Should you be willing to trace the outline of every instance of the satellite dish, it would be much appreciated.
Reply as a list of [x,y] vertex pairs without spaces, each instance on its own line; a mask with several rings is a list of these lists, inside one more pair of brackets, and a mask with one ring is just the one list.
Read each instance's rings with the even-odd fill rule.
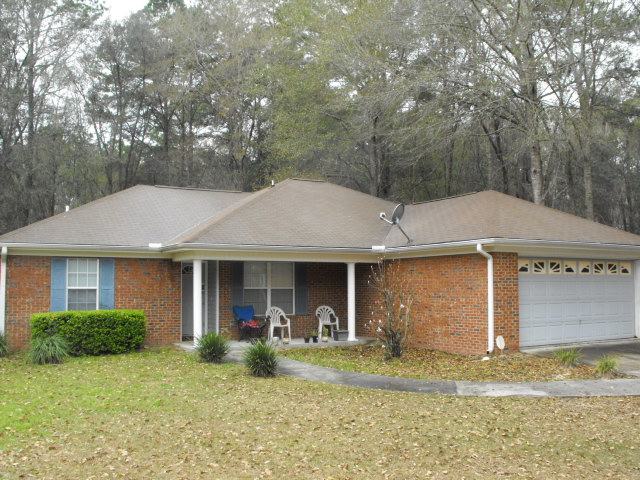
[[388,220],[384,211],[379,214],[380,219],[391,225],[397,225],[400,230],[404,235],[407,239],[407,243],[411,243],[412,241],[411,239],[402,228],[400,225],[400,221],[404,215],[405,207],[403,203],[399,203],[394,209],[392,215],[391,220]]
[[392,223],[394,224],[398,224],[404,215],[405,207],[403,203],[399,203],[395,208],[392,214]]
[[502,352],[504,350],[505,346],[505,341],[503,337],[504,336],[498,336],[496,339],[496,345],[501,351]]

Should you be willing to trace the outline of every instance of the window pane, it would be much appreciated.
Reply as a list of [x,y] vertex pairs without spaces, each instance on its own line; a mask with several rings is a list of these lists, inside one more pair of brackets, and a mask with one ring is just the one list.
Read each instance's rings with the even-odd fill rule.
[[74,272],[69,271],[67,277],[68,278],[67,283],[68,287],[76,287],[77,285],[77,274],[78,273]]
[[264,316],[266,312],[267,308],[267,289],[244,289],[244,305],[247,306],[252,305],[254,308],[255,315],[260,316]]
[[271,263],[271,288],[293,288],[293,263],[277,262],[279,263]]
[[97,290],[93,289],[68,289],[68,310],[95,310],[96,306]]
[[265,288],[267,285],[267,264],[264,262],[244,262],[244,284],[245,288]]
[[68,271],[71,275],[72,272],[73,274],[77,273],[77,268],[78,270],[77,263],[78,259],[69,259],[68,262]]
[[279,307],[284,310],[285,313],[289,314],[293,314],[293,289],[273,289],[271,292],[271,305]]
[[90,273],[97,273],[97,260],[95,259],[87,259],[88,265],[88,269],[86,270]]
[[80,274],[84,274],[86,273],[88,268],[88,264],[87,259],[78,259],[78,273]]
[[91,273],[87,274],[87,286],[92,287],[97,287],[97,273]]

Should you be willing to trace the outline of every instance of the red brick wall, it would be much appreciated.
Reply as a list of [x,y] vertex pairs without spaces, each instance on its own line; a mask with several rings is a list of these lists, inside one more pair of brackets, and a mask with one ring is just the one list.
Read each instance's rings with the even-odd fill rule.
[[[144,311],[147,316],[147,334],[146,343],[156,345],[180,341],[181,321],[181,300],[180,265],[169,260],[116,259],[116,274],[115,309],[139,309]],[[24,348],[28,344],[30,337],[29,321],[32,314],[50,311],[51,257],[25,256],[7,256],[7,267],[6,328],[11,348],[16,349]]]
[[504,337],[506,346],[504,351],[515,352],[519,351],[519,307],[518,258],[517,254],[511,253],[493,253],[494,263],[494,333],[495,337],[501,335]]
[[[291,335],[298,338],[302,337],[311,330],[319,328],[315,315],[315,311],[319,305],[328,305],[332,307],[340,320],[340,328],[346,330],[347,326],[347,271],[346,264],[336,263],[310,263],[308,267],[309,293],[308,315],[301,316],[293,315],[288,316],[291,320]],[[226,328],[230,337],[235,339],[239,338],[239,332],[236,326],[232,310],[231,273],[231,262],[220,261],[219,268],[220,292],[220,328]],[[258,316],[262,312],[256,312]]]
[[170,260],[160,259],[115,259],[115,281],[116,279],[115,304],[115,309],[137,309],[145,312],[147,319],[147,330],[146,343],[152,345],[164,345],[181,341],[181,296],[181,264]]
[[[410,259],[400,260],[400,269],[407,283],[415,290],[415,302],[412,309],[413,331],[412,346],[431,348],[456,353],[483,354],[487,349],[487,261],[481,255],[461,255]],[[517,254],[494,253],[495,335],[504,335],[507,348],[511,352],[519,350],[519,311],[517,265]],[[367,286],[368,273],[361,267],[358,278],[358,335],[370,335],[366,327],[369,320],[377,321],[376,306],[379,300],[374,289]]]
[[[413,308],[414,330],[414,345],[460,353],[485,353],[487,344],[486,260],[479,255],[464,255],[401,260],[402,271],[416,292],[416,302]],[[116,259],[116,308],[142,309],[146,314],[148,322],[147,344],[167,344],[179,341],[181,333],[181,286],[180,263],[168,260]],[[29,319],[32,314],[50,310],[50,257],[9,256],[7,272],[7,331],[12,349],[26,346],[29,338]],[[317,328],[314,309],[323,304],[332,306],[340,318],[342,330],[347,328],[347,277],[345,264],[311,263],[309,267],[309,316],[291,316],[293,337],[300,337],[310,330]],[[504,336],[509,351],[517,351],[519,347],[519,312],[517,254],[494,253],[495,291],[495,334]],[[378,293],[367,284],[372,265],[360,264],[356,266],[356,332],[359,337],[371,335],[366,326],[369,319],[377,320],[374,313]],[[238,337],[231,309],[231,262],[220,261],[220,328],[227,328],[232,339]]]
[[369,320],[377,320],[376,311],[381,303],[381,298],[379,294],[369,283],[373,269],[377,267],[377,264],[356,264],[356,336],[361,337],[370,337],[374,336],[368,326]]
[[49,312],[50,302],[51,261],[49,257],[25,256],[7,256],[6,314],[6,331],[10,347],[14,349],[21,349],[27,346],[30,338],[30,318],[33,313]]

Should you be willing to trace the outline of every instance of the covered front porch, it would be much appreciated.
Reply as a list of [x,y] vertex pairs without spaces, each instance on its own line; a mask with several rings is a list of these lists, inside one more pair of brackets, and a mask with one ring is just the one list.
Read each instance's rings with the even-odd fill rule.
[[[339,329],[348,332],[346,341],[329,340],[329,344],[343,345],[357,342],[357,333],[364,334],[356,321],[358,311],[356,293],[366,289],[370,266],[353,262],[312,262],[213,260],[197,259],[181,261],[182,303],[182,340],[192,340],[212,331],[226,334],[231,340],[239,340],[240,334],[232,306],[253,306],[257,323],[265,322],[265,312],[269,306],[281,307],[290,320],[292,345],[301,346],[322,344],[305,344],[303,338],[319,328],[315,310],[322,305],[329,305],[339,318]],[[281,333],[276,331],[273,335],[281,337]],[[268,325],[262,334],[267,335]]]

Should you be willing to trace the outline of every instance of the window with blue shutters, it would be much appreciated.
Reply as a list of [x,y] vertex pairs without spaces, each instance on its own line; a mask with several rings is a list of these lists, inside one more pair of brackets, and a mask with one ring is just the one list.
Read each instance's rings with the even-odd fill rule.
[[51,288],[51,311],[70,311],[108,309],[114,309],[114,278],[115,264],[114,259],[74,258],[52,258]]

